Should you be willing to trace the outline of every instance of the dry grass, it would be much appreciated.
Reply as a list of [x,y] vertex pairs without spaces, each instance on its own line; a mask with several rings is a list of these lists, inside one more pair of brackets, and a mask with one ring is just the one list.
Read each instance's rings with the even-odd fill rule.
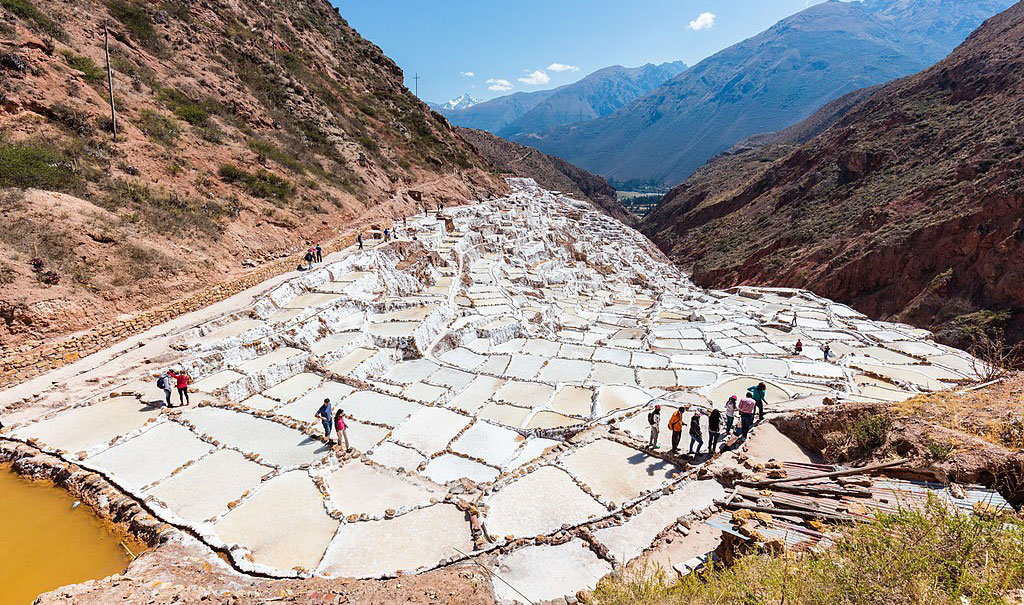
[[905,417],[913,417],[957,431],[972,435],[1001,446],[1024,452],[1024,375],[1016,373],[995,384],[976,391],[960,394],[950,392],[923,394],[891,406],[894,412]]
[[924,511],[910,511],[879,517],[876,521],[846,530],[835,546],[820,553],[788,553],[777,557],[765,554],[752,554],[739,558],[734,565],[684,577],[676,582],[668,582],[663,575],[646,575],[639,569],[623,577],[604,579],[595,592],[595,603],[623,605],[657,605],[675,603],[693,605],[752,605],[763,604],[822,605],[921,605],[1005,604],[1007,594],[1024,587],[1024,521],[1018,517],[987,519],[953,513],[933,500]]

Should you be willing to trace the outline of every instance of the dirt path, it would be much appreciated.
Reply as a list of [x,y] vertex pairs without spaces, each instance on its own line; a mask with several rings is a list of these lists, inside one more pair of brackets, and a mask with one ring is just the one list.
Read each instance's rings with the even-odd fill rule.
[[[296,276],[295,270],[285,272],[209,306],[181,315],[68,364],[6,389],[0,392],[0,421],[9,424],[35,416],[43,409],[62,406],[76,399],[95,395],[97,381],[102,385],[111,384],[129,374],[147,375],[172,365],[186,354],[169,348],[166,336],[178,333],[235,310],[249,306],[260,296]],[[324,263],[339,261],[352,253],[354,247],[350,246],[324,256]]]

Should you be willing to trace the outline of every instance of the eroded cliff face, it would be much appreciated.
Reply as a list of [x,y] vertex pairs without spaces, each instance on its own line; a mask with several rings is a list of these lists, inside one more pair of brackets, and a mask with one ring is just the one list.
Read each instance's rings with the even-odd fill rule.
[[1019,3],[982,26],[948,58],[919,74],[890,84],[857,105],[829,129],[801,146],[760,148],[761,157],[741,154],[720,158],[668,194],[658,209],[644,220],[643,230],[677,261],[692,268],[695,281],[710,286],[756,283],[806,287],[880,318],[894,318],[937,329],[943,338],[962,345],[977,326],[1006,322],[1008,339],[1021,340],[1024,332],[1024,170],[1024,4]]
[[[378,225],[436,203],[454,203],[502,192],[505,186],[467,144],[404,87],[402,71],[378,48],[358,35],[326,0],[210,1],[89,0],[71,3],[47,0],[0,2],[0,205],[6,222],[0,238],[0,338],[4,347],[29,344],[166,302],[235,276],[245,269],[334,238],[344,231]],[[112,141],[108,85],[104,60],[104,23],[108,24],[118,136]]]

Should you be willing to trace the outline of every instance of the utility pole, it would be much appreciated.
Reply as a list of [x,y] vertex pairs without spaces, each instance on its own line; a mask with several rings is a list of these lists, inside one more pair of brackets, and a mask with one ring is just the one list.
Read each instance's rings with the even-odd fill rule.
[[415,96],[419,97],[418,92],[418,84],[420,77],[419,75],[418,77],[418,73],[416,73],[413,78],[415,82]]
[[108,91],[110,103],[111,119],[111,126],[114,143],[117,139],[117,130],[116,117],[113,86],[112,71],[109,53],[109,38],[107,22],[104,20],[104,36],[105,54],[108,82]]

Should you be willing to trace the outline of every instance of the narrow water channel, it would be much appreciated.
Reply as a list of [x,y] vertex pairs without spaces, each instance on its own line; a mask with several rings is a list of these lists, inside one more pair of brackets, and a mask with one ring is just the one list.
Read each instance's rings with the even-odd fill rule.
[[[4,465],[0,465],[0,605],[30,604],[37,595],[67,584],[102,578],[123,571],[131,560],[122,543],[123,537],[85,505],[73,507],[75,500],[72,495],[47,481],[32,481],[19,476]],[[137,554],[140,545],[126,542],[127,546]]]

